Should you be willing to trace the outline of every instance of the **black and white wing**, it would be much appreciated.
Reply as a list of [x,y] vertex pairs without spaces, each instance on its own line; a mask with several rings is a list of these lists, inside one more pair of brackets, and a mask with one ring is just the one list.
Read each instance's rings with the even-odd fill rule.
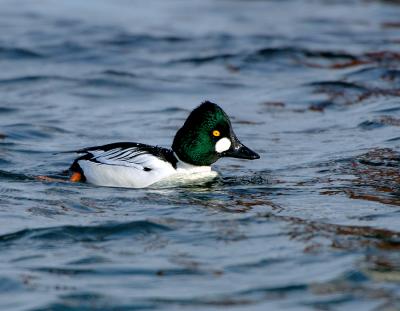
[[77,151],[77,153],[86,153],[75,161],[85,160],[101,164],[116,166],[123,166],[148,171],[159,166],[159,161],[169,162],[175,168],[177,159],[173,155],[172,151],[164,148],[156,147],[138,143],[116,143],[100,146],[82,149]]

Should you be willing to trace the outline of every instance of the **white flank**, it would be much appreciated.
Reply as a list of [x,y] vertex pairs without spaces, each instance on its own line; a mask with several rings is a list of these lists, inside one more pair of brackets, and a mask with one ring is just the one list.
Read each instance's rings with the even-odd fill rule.
[[215,148],[216,152],[221,153],[228,150],[229,149],[231,145],[231,141],[228,138],[224,137],[217,141]]
[[[115,165],[91,162],[93,161],[82,160],[78,162],[82,169],[88,182],[97,185],[115,187],[140,188],[148,187],[150,185],[176,173],[176,171],[169,162],[163,161],[152,155],[146,154],[135,157],[139,164],[127,166],[113,164]],[[151,170],[147,171],[143,169],[148,166]],[[141,164],[144,162],[145,165]]]

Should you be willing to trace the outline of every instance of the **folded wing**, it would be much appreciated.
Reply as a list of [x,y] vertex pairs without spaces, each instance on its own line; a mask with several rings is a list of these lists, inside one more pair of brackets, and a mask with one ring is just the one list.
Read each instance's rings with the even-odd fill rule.
[[150,146],[148,145],[136,143],[116,143],[107,145],[94,147],[78,150],[77,153],[86,153],[76,161],[87,160],[92,162],[114,166],[123,166],[133,168],[140,170],[150,170],[159,166],[160,160],[174,164],[175,157],[173,156],[172,151],[164,148]]

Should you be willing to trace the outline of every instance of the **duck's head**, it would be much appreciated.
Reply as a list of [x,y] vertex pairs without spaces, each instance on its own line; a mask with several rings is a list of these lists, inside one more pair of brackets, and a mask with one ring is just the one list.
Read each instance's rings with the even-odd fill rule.
[[229,118],[223,110],[216,104],[206,101],[192,111],[182,127],[178,131],[173,142],[172,148],[180,160],[193,165],[202,166],[208,166],[215,162],[222,157],[231,157],[245,159],[260,159],[259,155],[242,144],[238,139],[233,131]]

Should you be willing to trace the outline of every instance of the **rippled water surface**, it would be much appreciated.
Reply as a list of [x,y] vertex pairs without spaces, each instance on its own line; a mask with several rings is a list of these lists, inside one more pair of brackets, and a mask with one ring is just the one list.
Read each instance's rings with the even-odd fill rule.
[[[0,310],[380,310],[400,310],[400,6],[398,1],[227,1],[136,1],[76,0],[60,1],[0,0]],[[205,185],[170,189],[123,189],[36,180],[37,175],[59,176],[70,164],[75,155],[57,152],[118,141],[133,141],[170,147],[174,135],[192,109],[206,99],[219,103],[231,117],[238,137],[262,156],[257,162],[223,158],[215,166],[221,177]]]

